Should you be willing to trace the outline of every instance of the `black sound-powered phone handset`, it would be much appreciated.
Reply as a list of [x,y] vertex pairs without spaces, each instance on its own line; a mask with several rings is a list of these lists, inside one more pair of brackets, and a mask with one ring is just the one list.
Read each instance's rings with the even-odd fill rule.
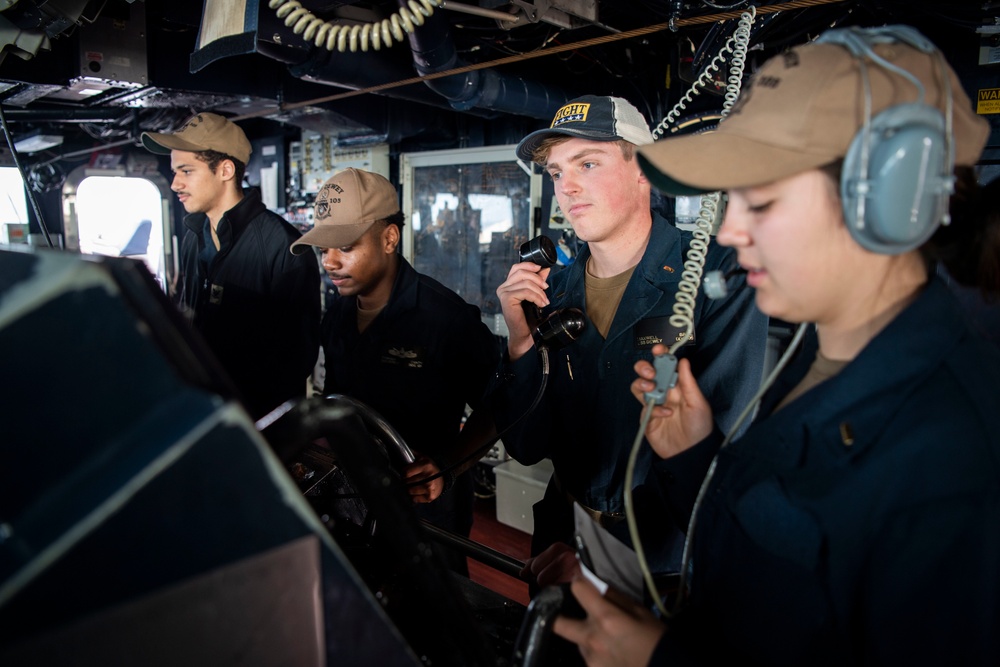
[[[543,268],[552,267],[556,262],[557,258],[555,246],[549,237],[541,235],[521,244],[519,248],[519,261],[533,263]],[[525,299],[521,304],[529,328],[534,336],[541,317],[539,306]]]
[[[542,320],[540,309],[536,304],[526,300],[521,303],[530,330],[536,346],[554,349],[575,341],[585,328],[585,316],[579,308],[566,308],[554,311]],[[554,242],[548,236],[540,235],[521,244],[519,248],[519,261],[534,263],[546,269],[556,264],[557,256]]]
[[[654,356],[653,362],[656,373],[656,388],[644,394],[645,400],[660,405],[664,403],[667,391],[676,385],[678,359],[672,352]],[[704,293],[709,298],[714,300],[727,297],[728,293],[727,280],[736,275],[746,273],[746,269],[738,266],[725,273],[717,270],[708,272],[705,276],[703,282]]]

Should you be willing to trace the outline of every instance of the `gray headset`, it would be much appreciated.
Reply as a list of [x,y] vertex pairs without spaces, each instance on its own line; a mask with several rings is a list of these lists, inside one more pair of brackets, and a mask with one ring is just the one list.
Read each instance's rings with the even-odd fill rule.
[[[952,120],[952,96],[948,69],[940,53],[926,37],[909,26],[889,26],[877,28],[849,28],[828,30],[815,41],[842,46],[858,59],[864,91],[864,124],[855,136],[844,159],[840,185],[844,218],[852,236],[861,246],[873,252],[894,255],[915,249],[929,239],[940,225],[949,223],[948,204],[954,188],[954,154]],[[901,42],[934,56],[941,70],[946,91],[945,114],[925,103],[925,87],[914,75],[886,60],[872,51],[875,44]],[[918,102],[894,105],[871,117],[872,96],[866,58],[910,81],[919,91]]]

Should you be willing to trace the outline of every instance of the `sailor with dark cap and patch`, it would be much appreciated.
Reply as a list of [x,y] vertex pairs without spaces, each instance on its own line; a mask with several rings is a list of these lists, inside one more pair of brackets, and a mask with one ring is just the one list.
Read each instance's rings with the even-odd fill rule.
[[[924,36],[907,26],[829,30],[814,41],[773,57],[760,67],[728,117],[712,133],[668,138],[639,150],[643,172],[666,193],[727,190],[729,203],[717,240],[737,251],[761,311],[801,326],[785,364],[762,398],[753,423],[740,437],[727,438],[715,427],[702,376],[681,359],[677,384],[653,410],[645,435],[660,459],[653,465],[666,503],[677,510],[658,518],[687,526],[690,545],[679,605],[668,601],[666,624],[638,603],[620,601],[578,578],[571,589],[586,613],[585,619],[556,618],[553,631],[578,645],[588,665],[999,665],[1000,657],[1000,352],[971,327],[955,297],[934,269],[938,263],[987,295],[1000,296],[1000,222],[997,199],[981,199],[982,213],[951,218],[949,207],[979,190],[974,169],[990,131],[941,53]],[[652,365],[639,361],[632,389],[637,405],[654,386]]]
[[243,130],[229,120],[215,113],[198,113],[175,133],[142,133],[142,144],[151,152],[170,156],[173,178],[171,186],[186,212],[175,296],[180,306],[193,316],[193,322],[233,382],[252,418],[259,419],[287,400],[303,398],[319,352],[320,273],[314,256],[291,256],[287,249],[300,235],[297,230],[263,204],[259,190],[242,188],[243,176],[252,148]]
[[[529,261],[515,264],[497,292],[510,335],[499,384],[493,395],[497,428],[509,453],[526,466],[550,457],[555,471],[542,500],[534,506],[534,533],[528,570],[545,586],[549,567],[561,559],[572,560],[573,502],[628,543],[623,494],[627,464],[641,409],[628,394],[636,360],[653,358],[651,348],[658,342],[674,343],[683,331],[669,323],[691,242],[691,233],[676,228],[651,208],[650,184],[635,160],[636,149],[654,141],[646,121],[633,105],[618,97],[586,96],[571,101],[556,112],[550,126],[527,135],[516,148],[518,158],[540,164],[553,181],[555,197],[578,238],[587,244],[572,264],[554,274]],[[729,428],[760,383],[766,344],[767,320],[754,306],[751,291],[735,276],[726,297],[712,302],[699,295],[693,306],[693,333],[676,354],[691,361],[706,380],[706,391],[721,428]],[[586,327],[578,339],[554,353],[547,388],[536,408],[528,412],[542,380],[541,360],[521,306],[526,300],[548,311],[575,306],[586,315]],[[656,539],[649,537],[651,563],[658,572],[672,571],[679,564],[682,536],[675,528]],[[735,268],[735,253],[712,242],[708,246],[705,271]],[[654,456],[647,446],[638,457],[636,481],[641,482]]]
[[[500,357],[499,341],[482,321],[480,311],[437,281],[414,270],[398,252],[404,220],[395,187],[380,174],[351,168],[333,175],[319,190],[314,206],[315,227],[290,247],[293,253],[304,254],[313,246],[320,251],[322,265],[337,291],[323,318],[321,335],[326,367],[324,394],[343,394],[364,403],[385,419],[417,454],[417,460],[402,473],[419,516],[444,529],[468,538],[472,527],[474,492],[471,470],[474,460],[463,461],[459,436],[466,405],[478,408]],[[467,574],[465,557],[441,552],[452,569]],[[424,484],[419,480],[446,473]]]

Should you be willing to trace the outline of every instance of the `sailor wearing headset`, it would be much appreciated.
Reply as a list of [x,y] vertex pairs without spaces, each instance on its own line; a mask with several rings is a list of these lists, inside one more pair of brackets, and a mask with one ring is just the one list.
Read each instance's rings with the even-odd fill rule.
[[575,579],[571,589],[588,615],[582,620],[558,617],[554,632],[578,644],[588,665],[717,664],[725,660],[767,665],[924,664],[997,665],[1000,657],[1000,352],[970,329],[958,304],[934,270],[936,261],[988,292],[1000,294],[1000,217],[983,212],[945,224],[952,190],[966,196],[976,188],[972,171],[989,132],[939,51],[912,28],[834,31],[768,61],[717,132],[667,140],[640,149],[640,160],[653,185],[670,194],[726,189],[730,201],[718,241],[736,249],[761,311],[803,325],[801,342],[761,401],[758,415],[744,435],[729,442],[713,425],[712,411],[685,359],[663,405],[645,402],[656,381],[655,367],[640,360],[631,392],[652,411],[644,436],[658,455],[659,490],[687,530],[683,600],[664,623],[638,603],[612,601],[584,579]]

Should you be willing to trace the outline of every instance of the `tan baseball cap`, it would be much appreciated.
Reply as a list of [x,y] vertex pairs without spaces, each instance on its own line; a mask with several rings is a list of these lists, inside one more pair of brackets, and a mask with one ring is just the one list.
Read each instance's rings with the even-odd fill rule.
[[[845,47],[830,43],[807,43],[768,60],[744,89],[731,112],[713,132],[665,139],[639,149],[639,164],[654,186],[669,195],[686,195],[765,184],[845,158],[854,137],[865,121],[864,92],[860,63]],[[955,73],[940,58],[900,42],[874,46],[875,53],[915,76],[925,88],[925,103],[945,112],[948,90],[941,75],[946,68],[953,102],[954,153],[957,165],[975,165],[990,131],[987,121],[977,116]],[[872,116],[892,105],[916,102],[919,98],[918,88],[905,77],[868,60],[867,70],[870,81]]]
[[292,244],[290,249],[293,254],[300,254],[306,251],[306,246],[314,246],[322,248],[339,248],[353,244],[377,221],[386,219],[400,211],[396,190],[388,180],[379,174],[353,168],[347,168],[328,179],[319,190],[314,205],[314,227]]
[[174,133],[160,133],[144,132],[141,136],[144,147],[151,152],[158,154],[170,154],[171,150],[179,150],[191,152],[202,152],[211,150],[231,156],[246,165],[252,151],[250,143],[242,129],[224,117],[213,113],[199,113],[189,119],[181,129]]

